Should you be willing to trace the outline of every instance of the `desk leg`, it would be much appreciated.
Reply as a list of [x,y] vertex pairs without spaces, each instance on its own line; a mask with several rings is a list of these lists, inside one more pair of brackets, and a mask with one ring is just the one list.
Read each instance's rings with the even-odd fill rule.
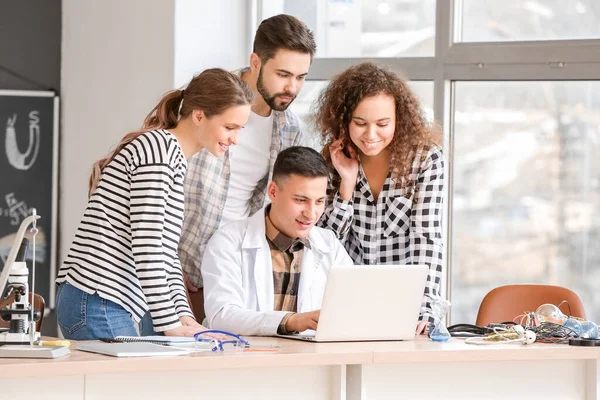
[[600,400],[600,360],[586,360],[586,400]]
[[364,392],[363,377],[363,365],[346,365],[346,400],[366,400],[366,396]]
[[331,400],[346,400],[346,365],[337,365],[332,367],[332,372],[331,385],[332,383],[331,392]]

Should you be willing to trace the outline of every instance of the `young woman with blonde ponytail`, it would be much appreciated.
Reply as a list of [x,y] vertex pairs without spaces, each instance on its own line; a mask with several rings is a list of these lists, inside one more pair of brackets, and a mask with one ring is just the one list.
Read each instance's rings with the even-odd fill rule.
[[89,202],[67,256],[58,273],[57,312],[58,323],[65,338],[77,340],[89,340],[137,335],[134,322],[139,322],[144,314],[149,311],[155,331],[169,335],[190,336],[205,328],[194,319],[188,303],[177,251],[184,211],[183,183],[189,158],[203,149],[218,157],[223,156],[231,144],[236,144],[238,132],[247,121],[253,96],[251,89],[239,77],[220,69],[209,69],[193,78],[184,90],[175,90],[166,94],[145,120],[142,130],[127,134],[108,156],[94,164],[89,186]]

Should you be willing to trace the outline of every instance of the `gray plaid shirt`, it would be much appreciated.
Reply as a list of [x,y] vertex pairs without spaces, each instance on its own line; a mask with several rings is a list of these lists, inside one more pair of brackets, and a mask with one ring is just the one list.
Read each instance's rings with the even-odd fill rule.
[[[197,287],[202,287],[201,264],[206,244],[219,227],[229,188],[230,170],[229,152],[219,158],[212,155],[205,149],[188,160],[188,168],[184,186],[185,202],[185,213],[179,248],[179,255],[183,270],[187,273],[192,283]],[[273,110],[273,126],[270,151],[269,172],[257,184],[248,203],[249,217],[261,209],[268,201],[266,194],[267,185],[271,178],[274,163],[279,152],[288,147],[302,145],[303,135],[299,118],[292,112],[288,110],[282,112]],[[239,76],[248,68],[234,71]]]

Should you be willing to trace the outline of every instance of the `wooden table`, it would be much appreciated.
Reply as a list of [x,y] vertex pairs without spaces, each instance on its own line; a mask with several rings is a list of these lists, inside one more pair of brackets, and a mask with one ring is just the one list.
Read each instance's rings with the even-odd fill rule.
[[255,345],[279,344],[283,347],[276,353],[249,352],[245,353],[196,353],[189,356],[121,359],[72,350],[72,354],[55,360],[0,359],[0,399],[16,398],[23,399],[140,399],[218,398],[223,399],[344,399],[353,400],[376,399],[551,399],[600,399],[599,370],[600,349],[564,345],[536,344],[525,346],[518,344],[484,346],[468,345],[458,338],[439,344],[421,336],[412,342],[311,343],[275,338],[248,338]]

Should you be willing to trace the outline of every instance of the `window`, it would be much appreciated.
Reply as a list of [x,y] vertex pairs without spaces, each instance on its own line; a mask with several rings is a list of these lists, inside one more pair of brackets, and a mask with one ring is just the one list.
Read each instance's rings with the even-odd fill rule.
[[565,81],[561,82],[459,82],[455,84],[455,109],[454,152],[452,281],[453,320],[473,323],[481,300],[488,291],[503,284],[522,283],[542,283],[566,286],[576,291],[582,299],[589,317],[597,317],[600,313],[600,298],[597,284],[600,280],[600,252],[597,245],[600,238],[600,82]]
[[462,0],[459,4],[458,11],[461,22],[460,27],[461,37],[459,41],[472,42],[538,41],[542,40],[585,39],[600,38],[600,3],[596,0]]
[[432,81],[411,81],[410,86],[414,93],[418,97],[422,107],[424,113],[429,121],[433,121],[433,111],[434,85]]
[[317,57],[333,58],[348,57],[417,57],[432,56],[434,52],[435,32],[435,0],[273,0],[264,0],[262,4],[264,18],[281,13],[293,15],[304,21],[315,34],[317,43]]
[[321,90],[326,87],[328,81],[306,81],[302,89],[295,100],[290,107],[301,119],[304,131],[306,143],[305,144],[319,151],[322,149],[323,145],[320,133],[315,130],[314,125],[311,119],[311,108],[318,97]]

